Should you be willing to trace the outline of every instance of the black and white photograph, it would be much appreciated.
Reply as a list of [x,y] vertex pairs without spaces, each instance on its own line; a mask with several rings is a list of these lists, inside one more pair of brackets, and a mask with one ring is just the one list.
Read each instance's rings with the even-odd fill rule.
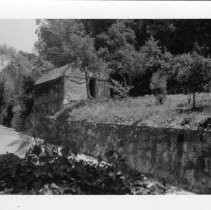
[[211,185],[211,14],[211,2],[171,1],[82,1],[55,0],[48,1],[0,1],[0,210],[36,210],[40,209],[61,210],[119,210],[208,210],[210,205]]
[[211,51],[211,19],[0,19],[0,165],[0,195],[17,195],[180,195],[211,194],[211,189]]

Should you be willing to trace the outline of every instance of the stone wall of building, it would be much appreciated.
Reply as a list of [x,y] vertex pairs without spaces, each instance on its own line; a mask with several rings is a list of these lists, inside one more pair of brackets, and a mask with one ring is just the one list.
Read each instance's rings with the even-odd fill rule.
[[188,130],[161,128],[137,127],[130,125],[95,124],[84,122],[68,122],[67,124],[57,125],[57,141],[74,141],[77,145],[81,152],[97,157],[100,156],[105,160],[108,151],[115,151],[125,157],[128,165],[132,168],[146,174],[149,174],[157,178],[163,179],[167,182],[191,191],[203,193],[211,193],[211,131]]
[[77,76],[72,76],[71,78],[69,77],[64,78],[64,104],[67,104],[73,101],[78,101],[85,100],[87,99],[86,82],[85,78]]

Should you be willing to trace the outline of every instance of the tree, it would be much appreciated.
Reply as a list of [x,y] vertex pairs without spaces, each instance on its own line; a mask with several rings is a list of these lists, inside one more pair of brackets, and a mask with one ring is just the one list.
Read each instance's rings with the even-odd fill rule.
[[[194,49],[205,57],[211,55],[211,44],[210,40],[211,20],[69,20],[65,20],[40,20],[38,26],[37,35],[38,33],[38,41],[35,46],[41,56],[51,62],[56,66],[61,66],[69,63],[73,63],[86,73],[87,83],[88,84],[89,74],[90,70],[96,74],[102,74],[115,80],[122,88],[133,87],[128,93],[133,96],[144,94],[150,94],[150,83],[152,75],[159,70],[165,71],[168,74],[167,79],[167,91],[172,92],[172,89],[179,89],[174,93],[180,93],[186,87],[186,82],[175,79],[178,75],[171,69],[175,59],[172,58],[178,55],[191,53]],[[88,96],[91,98],[88,85],[87,86]],[[183,58],[180,63],[183,65]]]
[[27,53],[19,51],[14,54],[14,52],[10,50],[4,50],[0,48],[0,52],[2,52],[2,56],[8,57],[9,61],[5,67],[4,67],[0,73],[1,75],[1,82],[0,80],[1,88],[0,93],[1,107],[0,112],[2,119],[6,124],[10,126],[12,120],[13,127],[17,128],[21,127],[25,120],[29,115],[32,111],[33,99],[33,84],[43,73],[47,72],[53,68],[53,65],[39,56],[31,53]]
[[85,74],[86,79],[87,91],[88,98],[92,98],[89,89],[89,72],[94,71],[98,68],[106,65],[99,65],[99,63],[102,63],[102,59],[98,59],[96,48],[95,50],[94,42],[93,38],[88,34],[81,20],[46,20],[39,25],[38,36],[38,42],[36,43],[36,47],[39,53],[45,58],[53,63],[57,67],[67,64],[71,63],[80,68]]
[[0,80],[0,112],[1,114],[1,110],[4,104],[4,86],[2,82]]
[[[127,26],[127,21],[123,21],[119,20],[112,24],[108,31],[100,34],[96,37],[97,43],[101,43],[101,47],[98,53],[99,57],[108,63],[108,68],[113,79],[117,80],[120,83],[122,83],[122,86],[125,87],[132,84],[134,78],[136,73],[137,73],[138,69],[139,60],[138,53],[135,49],[134,44],[135,46],[135,36],[134,32],[131,28]],[[101,51],[105,53],[99,53],[101,49]]]
[[85,34],[85,30],[82,23],[81,24],[81,20],[71,20],[67,19],[63,20],[57,19],[50,19],[46,20],[41,20],[37,21],[38,28],[37,30],[38,40],[35,44],[35,46],[39,54],[40,55],[46,60],[50,61],[51,62],[57,67],[70,63],[73,61],[74,54],[72,51],[70,44],[71,40],[70,36],[72,35],[75,31],[77,35],[80,35]]
[[142,94],[142,95],[151,93],[152,88],[150,88],[150,84],[152,79],[153,74],[156,75],[155,73],[159,71],[163,75],[167,75],[171,68],[171,63],[172,57],[171,53],[166,52],[162,52],[162,50],[158,42],[152,37],[150,37],[140,49],[138,52],[138,57],[139,61],[137,63],[136,61],[137,68],[138,67],[134,78],[134,82],[133,83],[135,87],[133,90],[132,95],[136,96]]
[[176,32],[177,28],[176,22],[177,24],[177,20],[149,20],[148,23],[147,27],[147,31],[150,35],[151,36],[155,37],[156,40],[159,40],[160,43],[162,48],[168,50],[168,52],[175,43],[175,39],[177,34]]
[[[87,84],[87,93],[89,98],[91,98],[88,83],[89,85],[89,73],[92,72],[96,75],[104,76],[106,80],[110,73],[117,76],[124,86],[129,83],[131,72],[133,72],[137,60],[136,52],[134,48],[135,35],[133,30],[127,25],[127,21],[117,20],[116,21],[112,20],[97,21],[91,20],[84,21],[80,20],[47,20],[42,24],[40,26],[38,32],[39,39],[36,46],[40,54],[41,54],[46,58],[51,61],[57,66],[63,65],[69,63],[73,63],[83,71],[85,72]],[[102,23],[101,27],[96,27],[95,23],[98,25],[101,21]]]
[[192,93],[193,103],[192,108],[194,109],[196,108],[196,104],[195,97],[196,92],[204,91],[206,87],[209,83],[210,82],[209,73],[211,69],[211,60],[202,56],[195,52],[191,53],[193,54],[186,54],[180,55],[175,57],[175,61],[174,59],[175,64],[173,68],[177,79],[180,83],[183,83],[183,88],[187,88],[188,92]]
[[157,100],[160,104],[163,104],[164,99],[166,95],[166,87],[167,87],[166,83],[167,79],[167,75],[163,72],[162,71],[158,71],[154,73],[153,73],[150,84],[150,88],[155,96]]

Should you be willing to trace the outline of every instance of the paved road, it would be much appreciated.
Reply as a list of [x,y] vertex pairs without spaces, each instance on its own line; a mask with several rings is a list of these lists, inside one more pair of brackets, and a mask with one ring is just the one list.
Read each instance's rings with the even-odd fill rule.
[[14,153],[20,156],[23,156],[23,154],[21,154],[16,150],[18,149],[20,145],[20,141],[19,141],[21,136],[20,133],[17,132],[10,128],[5,127],[1,125],[0,126],[0,154],[4,154],[8,152],[10,153]]

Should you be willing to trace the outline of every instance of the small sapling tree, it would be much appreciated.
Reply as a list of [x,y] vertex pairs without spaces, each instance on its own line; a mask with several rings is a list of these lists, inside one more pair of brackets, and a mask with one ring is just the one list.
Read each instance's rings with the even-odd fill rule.
[[151,90],[155,96],[157,100],[160,104],[163,104],[164,100],[166,96],[166,75],[165,75],[160,71],[156,71],[158,72],[155,72],[152,76],[150,84],[150,88]]
[[196,93],[199,92],[204,91],[204,87],[209,83],[209,72],[211,68],[211,60],[202,56],[195,52],[191,53],[193,54],[186,54],[180,55],[176,57],[177,62],[175,62],[175,66],[177,70],[177,80],[182,83],[186,84],[187,88],[188,88],[188,92],[192,94],[192,109],[195,110],[196,108]]

